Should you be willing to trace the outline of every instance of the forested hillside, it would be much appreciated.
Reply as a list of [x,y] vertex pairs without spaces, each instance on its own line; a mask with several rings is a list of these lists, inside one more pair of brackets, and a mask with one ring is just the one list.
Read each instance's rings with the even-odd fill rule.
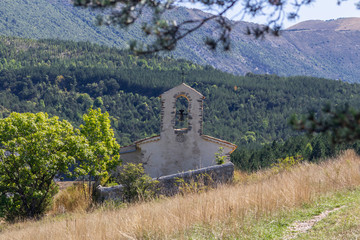
[[[245,34],[247,27],[253,28],[254,24],[243,22],[234,22],[231,35],[231,51],[225,53],[220,49],[216,51],[211,51],[205,47],[204,40],[207,34],[216,32],[216,23],[208,23],[196,33],[192,34],[179,43],[176,50],[170,54],[178,58],[184,58],[203,65],[210,65],[220,70],[241,75],[251,72],[259,74],[275,74],[283,76],[305,75],[344,80],[350,82],[359,82],[360,69],[357,65],[360,60],[359,50],[360,28],[360,18],[353,18],[328,21],[310,21],[299,24],[283,31],[280,38],[268,36],[263,40],[256,40],[252,37]],[[69,0],[0,0],[0,35],[39,39],[43,38],[82,41],[89,41],[95,43],[118,47],[124,49],[132,38],[144,42],[148,41],[141,31],[141,22],[149,20],[149,15],[144,11],[141,21],[126,31],[115,27],[95,26],[95,18],[99,12],[73,7]],[[210,15],[199,10],[184,8],[180,7],[172,10],[168,18],[179,22],[191,18],[201,18]]]
[[69,120],[76,125],[80,124],[81,116],[90,106],[99,107],[109,112],[116,135],[121,145],[128,144],[135,140],[159,133],[159,114],[160,104],[158,96],[163,92],[179,84],[185,79],[186,83],[205,95],[204,118],[204,133],[230,141],[240,145],[251,143],[269,143],[276,139],[286,139],[295,134],[288,125],[288,120],[291,115],[305,113],[310,109],[318,110],[327,102],[337,106],[348,102],[355,107],[360,106],[360,85],[309,77],[292,77],[286,78],[273,75],[256,75],[252,74],[242,77],[221,72],[210,67],[196,65],[186,61],[154,56],[150,57],[138,57],[121,50],[84,43],[79,43],[56,40],[27,40],[1,37],[0,42],[0,114],[5,118],[11,111],[26,112],[44,111]]

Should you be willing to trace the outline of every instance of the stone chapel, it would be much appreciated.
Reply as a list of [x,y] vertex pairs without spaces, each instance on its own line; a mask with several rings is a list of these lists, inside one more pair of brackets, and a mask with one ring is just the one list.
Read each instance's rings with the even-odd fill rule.
[[[165,92],[161,96],[161,116],[160,135],[140,140],[135,142],[131,145],[120,148],[122,162],[143,163],[144,169],[147,174],[154,178],[158,177],[216,165],[215,158],[215,153],[219,152],[219,148],[222,147],[224,155],[228,155],[236,149],[236,145],[229,142],[205,135],[203,135],[203,104],[204,96],[194,89],[183,83]],[[178,109],[180,98],[185,104],[185,109]]]

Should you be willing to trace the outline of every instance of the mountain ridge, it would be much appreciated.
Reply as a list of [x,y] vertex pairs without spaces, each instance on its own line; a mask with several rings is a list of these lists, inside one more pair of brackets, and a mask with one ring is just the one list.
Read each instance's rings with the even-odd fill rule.
[[[231,51],[225,52],[220,48],[215,51],[209,50],[204,44],[205,36],[214,33],[215,23],[205,24],[203,28],[179,42],[176,50],[169,54],[175,57],[187,59],[199,64],[212,66],[223,71],[239,75],[244,75],[249,72],[261,74],[276,74],[282,76],[304,75],[344,80],[350,82],[360,82],[360,70],[355,64],[360,61],[359,47],[360,43],[360,33],[357,18],[326,21],[309,21],[297,24],[282,31],[280,37],[266,36],[264,40],[256,40],[251,36],[245,35],[246,27],[254,27],[258,26],[252,23],[238,22],[234,25],[231,36]],[[12,36],[38,39],[42,38],[71,40],[78,41],[86,41],[121,48],[126,48],[128,42],[132,39],[149,42],[142,33],[139,23],[126,31],[113,27],[99,27],[94,25],[97,12],[73,7],[68,0],[35,0],[31,1],[23,0],[2,0],[0,4],[0,12],[3,17],[0,20],[0,34],[6,36]],[[179,21],[190,17],[201,17],[209,14],[196,9],[188,9],[180,7],[170,13],[171,18]],[[301,28],[323,29],[313,31],[295,30]],[[334,28],[333,24],[339,26]]]
[[356,17],[351,17],[347,18],[343,18],[328,20],[309,20],[301,22],[290,27],[285,30],[295,30],[299,29],[310,30],[327,30],[340,31],[349,30],[360,31],[360,18]]

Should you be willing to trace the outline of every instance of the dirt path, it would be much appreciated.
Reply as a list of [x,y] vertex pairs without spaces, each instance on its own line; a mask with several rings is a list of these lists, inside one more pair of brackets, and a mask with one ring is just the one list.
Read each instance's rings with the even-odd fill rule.
[[345,206],[340,206],[342,207],[335,208],[331,210],[327,210],[309,220],[303,221],[297,221],[292,224],[288,229],[289,233],[285,238],[284,236],[284,240],[287,240],[294,239],[298,234],[307,232],[308,231],[318,222],[326,217],[331,213],[337,211]]

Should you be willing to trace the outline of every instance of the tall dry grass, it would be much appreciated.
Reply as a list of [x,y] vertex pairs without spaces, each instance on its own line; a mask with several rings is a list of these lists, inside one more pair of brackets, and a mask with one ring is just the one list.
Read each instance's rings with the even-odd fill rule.
[[56,195],[54,199],[52,208],[50,212],[51,215],[61,214],[71,212],[85,213],[89,206],[90,198],[87,192],[87,185],[78,181],[77,183],[71,185],[62,190]]
[[131,205],[122,209],[113,210],[105,209],[85,214],[74,214],[63,219],[53,220],[49,218],[39,222],[28,222],[9,227],[0,235],[0,239],[32,239],[36,240],[55,239],[163,239],[186,238],[188,231],[196,226],[205,226],[209,229],[219,229],[219,225],[228,227],[215,238],[222,238],[231,231],[241,228],[242,224],[249,219],[260,218],[265,215],[270,215],[280,210],[294,207],[313,200],[320,195],[326,193],[342,189],[354,188],[360,185],[360,158],[352,151],[347,151],[341,157],[318,165],[305,163],[288,170],[275,174],[272,170],[262,171],[247,177],[243,177],[242,182],[232,185],[226,185],[210,191],[198,194],[191,194]]

